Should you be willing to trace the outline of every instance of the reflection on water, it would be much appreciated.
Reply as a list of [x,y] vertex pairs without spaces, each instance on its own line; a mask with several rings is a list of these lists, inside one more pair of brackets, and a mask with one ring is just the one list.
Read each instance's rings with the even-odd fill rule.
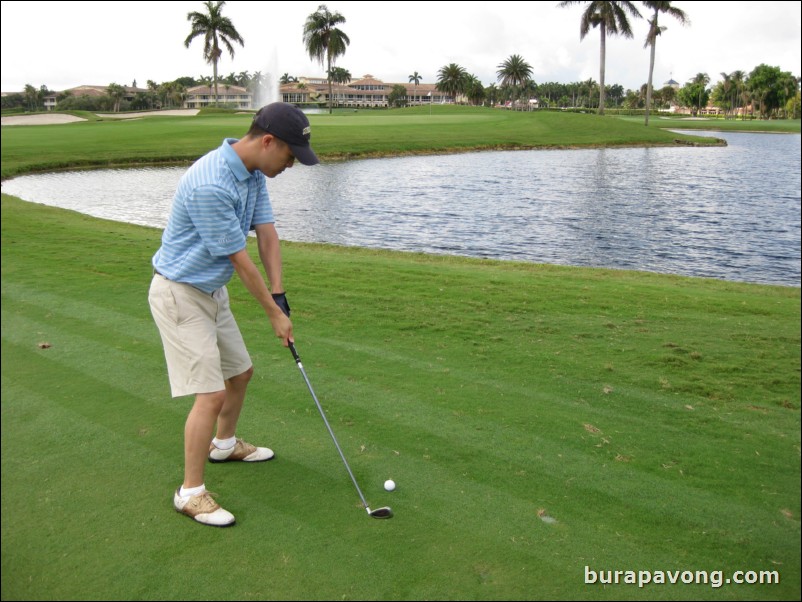
[[[700,148],[655,148],[487,152],[456,155],[395,158],[323,164],[311,168],[298,165],[268,183],[279,231],[283,239],[536,262],[640,270],[794,286],[800,286],[800,135],[710,133],[728,140],[728,147]],[[3,183],[3,192],[33,201],[69,208],[100,217],[159,227],[165,226],[173,192],[186,167],[91,171],[25,176]]]

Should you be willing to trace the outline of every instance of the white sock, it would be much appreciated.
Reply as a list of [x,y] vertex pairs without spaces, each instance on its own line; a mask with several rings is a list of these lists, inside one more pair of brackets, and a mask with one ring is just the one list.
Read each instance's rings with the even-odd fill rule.
[[212,440],[213,445],[221,450],[226,450],[230,449],[234,447],[236,443],[236,436],[230,438],[221,440],[216,437]]
[[188,497],[198,495],[205,491],[205,484],[202,484],[199,486],[186,489],[182,485],[179,491],[179,497]]

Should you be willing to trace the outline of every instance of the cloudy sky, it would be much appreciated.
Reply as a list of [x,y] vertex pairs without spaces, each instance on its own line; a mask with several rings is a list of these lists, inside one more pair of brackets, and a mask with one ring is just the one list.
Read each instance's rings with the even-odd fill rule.
[[[452,62],[460,65],[486,85],[495,82],[499,64],[513,54],[519,54],[532,66],[535,82],[599,80],[599,33],[594,29],[580,42],[579,27],[582,5],[560,8],[557,0],[541,2],[360,2],[329,0],[326,6],[347,18],[342,27],[352,42],[336,65],[347,69],[355,79],[369,73],[386,82],[409,82],[409,75],[418,72],[424,83],[436,82],[438,69]],[[190,30],[186,13],[204,10],[203,1],[67,2],[1,1],[2,92],[19,91],[27,84],[61,90],[84,84],[99,85],[117,84],[145,86],[148,79],[159,83],[185,76],[212,75],[202,56],[202,40],[195,40],[188,50],[183,43]],[[661,24],[668,28],[658,40],[654,80],[658,85],[671,78],[683,84],[702,71],[715,83],[723,72],[750,71],[762,62],[800,76],[802,2],[733,2],[677,1],[672,4],[686,12],[692,23],[685,28],[670,17],[661,16]],[[244,48],[237,46],[234,60],[226,53],[218,66],[221,74],[246,71],[301,76],[323,76],[324,68],[309,59],[301,39],[305,18],[316,10],[322,1],[230,1],[222,8],[245,40]],[[637,90],[648,79],[649,53],[643,47],[647,29],[646,19],[633,20],[634,39],[610,38],[607,45],[606,82]]]

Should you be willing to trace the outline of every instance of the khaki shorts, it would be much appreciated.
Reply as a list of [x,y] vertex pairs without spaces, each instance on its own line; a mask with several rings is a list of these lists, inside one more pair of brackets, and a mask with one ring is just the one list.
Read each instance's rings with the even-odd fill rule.
[[148,297],[151,311],[162,338],[172,397],[221,391],[225,389],[225,380],[243,373],[252,367],[252,363],[240,332],[230,308],[227,288],[223,287],[210,294],[186,284],[171,281],[156,273],[151,283]]

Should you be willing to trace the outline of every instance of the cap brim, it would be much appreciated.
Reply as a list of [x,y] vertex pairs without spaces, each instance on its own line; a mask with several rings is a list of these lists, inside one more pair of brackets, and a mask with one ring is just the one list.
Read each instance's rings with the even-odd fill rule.
[[305,165],[309,166],[318,164],[319,160],[312,150],[310,146],[299,146],[289,145],[296,159]]

